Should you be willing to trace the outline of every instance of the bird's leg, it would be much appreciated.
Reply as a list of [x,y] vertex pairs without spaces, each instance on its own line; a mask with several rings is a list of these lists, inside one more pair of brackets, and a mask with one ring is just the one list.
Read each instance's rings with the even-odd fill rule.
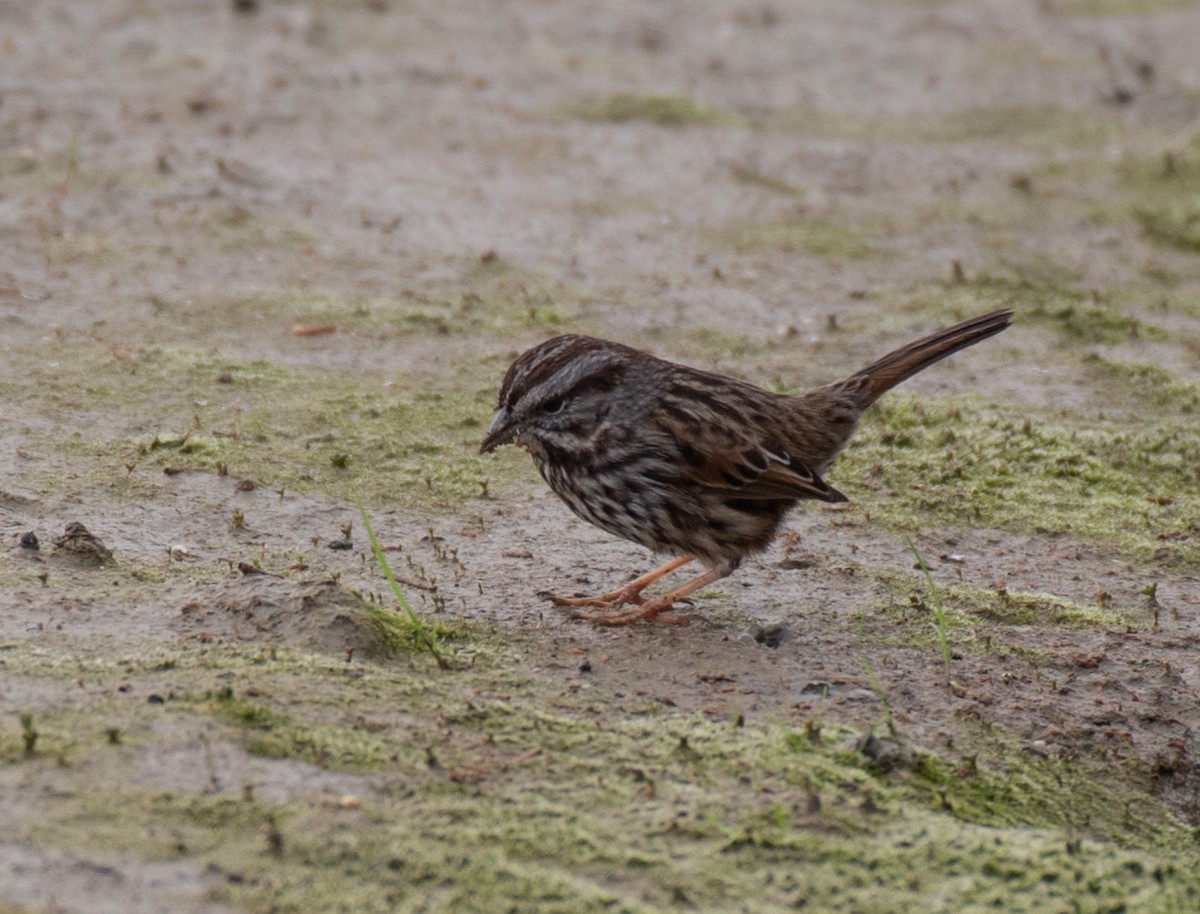
[[633,608],[621,611],[578,612],[572,613],[571,618],[588,621],[600,626],[620,626],[642,621],[652,621],[665,624],[687,624],[690,620],[685,616],[663,613],[676,603],[698,590],[728,575],[732,570],[715,569],[707,571],[668,593],[650,600],[641,601]]
[[651,584],[672,571],[694,560],[694,556],[686,555],[672,559],[659,567],[639,577],[620,588],[611,592],[590,598],[564,598],[551,595],[547,597],[556,606],[576,607],[580,606],[610,608],[621,606],[628,603],[641,604],[645,602],[641,595],[641,591]]

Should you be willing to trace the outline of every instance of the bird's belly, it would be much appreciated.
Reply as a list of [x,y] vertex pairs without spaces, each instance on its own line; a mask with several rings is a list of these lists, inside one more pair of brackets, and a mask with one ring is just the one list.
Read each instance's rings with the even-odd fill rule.
[[539,462],[539,469],[547,484],[577,516],[601,529],[656,552],[693,555],[711,567],[734,567],[741,559],[766,547],[793,501],[743,502],[729,493],[719,493],[691,487],[669,486],[636,473],[623,481],[606,481],[603,473],[566,472],[556,464]]
[[572,473],[564,472],[552,465],[538,466],[548,485],[576,515],[589,523],[614,535],[658,551],[665,549],[655,534],[655,506],[645,496],[639,497],[620,490],[614,485],[605,484],[595,477],[582,478]]

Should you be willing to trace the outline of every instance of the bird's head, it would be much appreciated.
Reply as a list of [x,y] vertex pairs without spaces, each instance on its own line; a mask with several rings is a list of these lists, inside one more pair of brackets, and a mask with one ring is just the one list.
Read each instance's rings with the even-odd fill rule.
[[497,407],[481,445],[481,453],[487,453],[505,444],[514,443],[527,449],[536,456],[544,456],[551,450],[570,452],[597,427],[609,408],[609,396],[623,381],[633,350],[620,344],[580,335],[565,335],[550,339],[522,353],[510,366],[501,385]]

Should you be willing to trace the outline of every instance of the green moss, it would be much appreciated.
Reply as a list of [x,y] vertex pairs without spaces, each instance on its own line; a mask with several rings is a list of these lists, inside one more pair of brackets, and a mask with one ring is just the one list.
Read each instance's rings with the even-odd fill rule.
[[623,123],[631,121],[647,121],[662,126],[676,127],[693,125],[736,126],[741,120],[733,114],[702,104],[691,98],[682,96],[643,96],[621,93],[603,99],[593,99],[577,103],[571,110],[575,116],[588,121]]
[[[888,643],[928,646],[938,643],[935,600],[924,578],[908,574],[900,574],[885,568],[871,568],[868,573],[887,586],[890,592],[890,599],[880,601],[877,607],[860,607],[860,626],[865,625],[867,618],[886,614],[888,631],[897,636]],[[942,604],[941,616],[947,635],[951,640],[969,635],[975,622],[973,594],[968,594],[934,578]],[[879,640],[873,636],[873,643]]]
[[[73,774],[73,788],[40,795],[38,805],[6,821],[10,840],[41,846],[123,853],[147,859],[182,861],[228,877],[210,899],[249,909],[391,911],[421,901],[429,910],[504,909],[586,911],[738,908],[749,897],[759,912],[809,905],[818,910],[1042,911],[1066,903],[1084,885],[1100,911],[1120,900],[1152,910],[1186,909],[1200,897],[1200,853],[1194,835],[1152,798],[1141,770],[1030,756],[1000,732],[960,733],[951,759],[916,752],[910,764],[885,775],[854,747],[859,734],[828,722],[749,720],[735,724],[705,720],[647,700],[606,697],[528,677],[515,667],[485,670],[364,665],[263,647],[126,650],[121,657],[56,642],[51,646],[18,645],[5,652],[6,673],[88,681],[76,707],[33,717],[46,748],[29,759],[21,754],[17,721],[0,734],[6,761]],[[140,758],[165,736],[173,745],[192,729],[203,729],[207,746],[230,742],[260,757],[301,800],[273,803],[255,799],[257,783],[229,783],[218,766],[208,793],[139,787],[127,777],[128,743],[136,740]],[[304,764],[336,771],[350,797],[297,795]],[[163,704],[149,706],[139,697],[164,678],[174,685]],[[217,672],[228,687],[200,689]],[[130,698],[112,698],[117,682],[128,684]],[[113,725],[124,735],[116,744],[104,736]],[[269,767],[259,777],[276,783]]]
[[1114,343],[1137,337],[1162,338],[1162,332],[1153,326],[1122,312],[1114,303],[1092,292],[1070,287],[1051,286],[1035,282],[1019,282],[1014,285],[1005,280],[986,279],[976,285],[989,285],[1003,297],[1007,291],[1015,293],[1014,302],[1019,301],[1021,319],[1040,323],[1051,327],[1065,335],[1086,343]]
[[1051,104],[972,109],[941,113],[912,113],[866,117],[821,111],[804,107],[785,112],[770,119],[769,126],[818,136],[838,136],[862,140],[919,143],[997,143],[1058,152],[1064,149],[1097,148],[1121,135],[1122,126],[1118,116],[1102,116],[1092,112],[1075,111]]
[[338,332],[360,333],[383,338],[409,336],[415,332],[439,336],[481,333],[495,334],[530,330],[556,330],[576,315],[579,293],[510,266],[498,259],[476,268],[463,287],[434,292],[405,291],[396,296],[367,296],[315,290],[283,290],[218,304],[219,308],[252,315],[255,322],[270,326],[334,324]]
[[732,172],[733,177],[739,182],[754,186],[761,187],[788,197],[802,197],[806,194],[803,189],[779,178],[767,175],[753,168],[739,167],[733,167]]
[[970,614],[977,620],[985,620],[1011,625],[1054,627],[1071,629],[1092,628],[1124,630],[1135,627],[1146,620],[1135,612],[1118,612],[1099,605],[1085,605],[1050,594],[978,589],[955,584],[945,587],[957,605],[967,607]]
[[1110,360],[1093,353],[1084,357],[1084,365],[1099,378],[1117,382],[1128,395],[1142,402],[1185,415],[1200,412],[1200,385],[1179,378],[1157,365],[1137,364]]
[[[410,652],[420,652],[426,650],[425,643],[408,618],[396,611],[382,609],[365,604],[362,609],[363,617],[375,633],[377,640],[377,649],[372,654],[378,657],[387,658]],[[463,637],[465,626],[450,627],[445,625],[425,621],[438,643],[452,642]]]
[[768,249],[789,252],[799,251],[818,257],[841,260],[861,259],[871,253],[866,232],[856,227],[813,218],[804,218],[782,223],[749,225],[716,235],[718,239],[729,243],[740,252]]
[[[1127,629],[1145,620],[1135,613],[1114,611],[1100,606],[1089,606],[1049,594],[1016,592],[982,589],[964,585],[942,584],[940,588],[944,603],[944,615],[949,630],[969,634],[973,640],[978,623],[984,620],[1003,624],[1076,629],[1080,628]],[[900,606],[904,620],[928,626],[934,617],[929,597],[920,591],[921,582],[914,580],[910,582],[894,582],[893,587],[907,598]]]
[[1131,215],[1148,239],[1164,246],[1188,252],[1200,251],[1200,140],[1193,139],[1184,146],[1165,144],[1156,152],[1130,157],[1115,166],[1115,181],[1107,197]]
[[917,305],[927,309],[929,297],[934,295],[950,313],[960,315],[1004,307],[1015,309],[1019,323],[1033,323],[1052,328],[1067,338],[1084,343],[1118,343],[1133,338],[1160,340],[1171,338],[1163,329],[1127,313],[1113,295],[1079,287],[1047,276],[1044,268],[1017,271],[999,271],[942,286],[937,291],[923,290],[911,300]]
[[103,264],[126,258],[138,253],[148,253],[147,247],[128,243],[126,240],[107,234],[86,234],[70,235],[50,240],[47,245],[46,256],[49,263],[59,267]]
[[[1011,591],[1001,588],[984,588],[943,580],[943,574],[933,575],[942,604],[939,612],[925,578],[891,569],[870,567],[857,570],[888,587],[889,597],[858,608],[859,637],[876,647],[916,648],[946,657],[950,645],[957,654],[1017,654],[1038,668],[1056,665],[1061,659],[1051,650],[1033,652],[1013,642],[1011,627],[1073,630],[1086,629],[1132,631],[1149,627],[1150,615],[1138,610],[1115,610],[1104,605],[1081,603],[1050,594]],[[944,652],[941,630],[946,634]]]
[[1200,430],[1193,424],[1151,414],[1142,419],[1094,420],[1087,426],[984,409],[953,401],[930,402],[893,397],[883,400],[869,414],[829,478],[841,487],[862,478],[871,489],[860,498],[872,515],[911,529],[935,523],[978,525],[1046,535],[1067,534],[1108,544],[1128,555],[1186,565],[1200,560],[1200,506],[1177,495],[1195,489],[1198,469],[1193,455],[1200,452]]
[[[75,822],[57,824],[57,830],[90,835],[85,846],[120,853],[136,853],[146,859],[159,861],[188,859],[221,848],[217,858],[232,861],[239,853],[250,859],[262,855],[266,848],[266,828],[272,811],[255,802],[228,795],[190,796],[170,791],[143,792],[131,791],[91,791],[82,795],[74,806]],[[32,835],[45,834],[51,829],[33,828]],[[156,820],[161,824],[157,830],[152,824]]]
[[[26,398],[21,407],[60,424],[29,431],[30,451],[54,451],[82,459],[80,470],[126,488],[130,475],[193,468],[243,477],[277,490],[332,493],[347,499],[359,493],[370,503],[399,501],[427,505],[482,497],[488,479],[511,465],[503,460],[484,462],[476,452],[504,364],[473,364],[452,376],[393,379],[385,375],[346,377],[263,361],[224,357],[208,351],[156,348],[139,353],[133,369],[96,346],[82,344],[59,351],[63,361],[54,375],[32,374],[16,385]],[[87,426],[73,424],[79,389],[89,388],[91,417]],[[36,462],[29,466],[30,483],[48,486],[62,482],[47,466],[45,476]],[[149,430],[140,424],[152,414],[156,423]]]
[[1177,199],[1153,209],[1141,208],[1135,210],[1135,215],[1148,237],[1155,241],[1188,251],[1200,252],[1200,193],[1191,198]]
[[165,227],[173,233],[196,240],[204,239],[215,243],[220,250],[240,253],[248,247],[296,248],[313,243],[321,234],[310,224],[300,220],[282,220],[259,213],[240,205],[218,205],[185,210],[174,216]]
[[958,141],[999,141],[1044,144],[1063,138],[1069,146],[1088,145],[1101,141],[1111,133],[1112,127],[1094,116],[1052,105],[1033,105],[978,109],[959,112],[951,117],[930,118],[917,127],[927,140]]
[[1189,8],[1189,0],[1057,0],[1047,5],[1046,11],[1053,15],[1077,17],[1103,17],[1146,16],[1167,13]]
[[[1184,854],[1194,853],[1195,832],[1176,821],[1161,831],[1161,805],[1149,796],[1124,790],[1146,775],[1137,772],[1127,776],[1107,802],[1102,784],[1109,776],[1097,762],[1038,757],[1023,751],[1016,742],[1002,735],[980,733],[968,742],[970,754],[953,761],[922,753],[914,766],[914,786],[925,794],[928,803],[944,805],[960,820],[1006,826],[1051,825],[1078,836],[1113,835],[1122,846],[1169,849]],[[993,764],[977,765],[980,755],[998,760]]]
[[[64,147],[40,151],[35,156],[23,151],[0,154],[0,174],[8,188],[19,189],[36,188],[40,190],[50,188],[63,192],[86,190],[106,190],[115,186],[144,188],[163,185],[165,181],[164,176],[148,167],[136,167],[118,168],[89,156],[87,147],[80,145],[77,134],[72,134]],[[14,149],[11,143],[6,149]]]
[[[229,877],[211,899],[251,909],[390,911],[421,902],[427,910],[649,911],[685,907],[701,910],[737,909],[753,897],[755,911],[822,910],[1037,911],[1056,908],[1085,888],[1099,911],[1116,904],[1185,905],[1200,897],[1195,836],[1124,778],[1104,777],[1081,763],[1033,758],[1000,739],[979,737],[968,761],[916,755],[912,767],[885,776],[853,748],[854,732],[823,723],[804,732],[778,723],[717,724],[650,704],[637,708],[595,704],[513,675],[474,680],[468,671],[420,683],[369,667],[353,679],[325,678],[327,709],[352,699],[355,718],[393,720],[371,728],[373,779],[348,800],[267,803],[254,799],[252,786],[208,795],[90,782],[43,798],[36,813],[9,822],[10,839],[38,846],[101,849],[153,859],[185,861]],[[310,693],[294,704],[303,721],[255,699],[213,697],[214,710],[251,735],[275,729],[318,731],[321,708]],[[81,753],[75,764],[87,771],[123,750],[109,746]],[[310,761],[322,767],[344,767],[340,753],[313,753]],[[166,714],[204,708],[193,701],[168,704]]]
[[213,694],[207,702],[217,717],[249,730],[244,745],[251,754],[274,758],[291,758],[335,769],[369,769],[377,767],[387,755],[388,742],[377,735],[355,727],[304,722],[270,707],[235,696],[230,688]]

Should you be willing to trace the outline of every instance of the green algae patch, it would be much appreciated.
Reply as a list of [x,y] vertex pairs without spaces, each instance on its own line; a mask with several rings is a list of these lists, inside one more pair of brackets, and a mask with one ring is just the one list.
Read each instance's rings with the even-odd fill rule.
[[1189,198],[1177,199],[1156,208],[1139,208],[1135,210],[1135,216],[1148,237],[1155,241],[1187,251],[1200,252],[1200,192]]
[[577,314],[580,295],[491,255],[467,265],[460,286],[436,292],[403,291],[395,296],[348,295],[310,290],[260,293],[168,309],[195,329],[223,333],[235,325],[244,337],[231,344],[235,349],[257,333],[287,334],[284,357],[272,360],[189,346],[148,346],[138,350],[70,337],[9,352],[14,369],[0,389],[14,406],[8,416],[23,420],[29,480],[48,489],[64,483],[56,457],[74,457],[76,485],[100,483],[131,496],[153,494],[155,483],[147,472],[199,469],[231,475],[286,492],[318,492],[432,509],[486,496],[491,478],[517,474],[513,459],[482,459],[477,452],[509,354],[470,358],[420,359],[421,370],[397,374],[377,368],[344,372],[305,363],[309,349],[322,349],[320,339],[303,336],[313,328],[339,333],[331,359],[355,358],[370,337],[388,340],[437,339],[481,335],[525,342],[531,333],[548,335]]
[[[364,655],[373,661],[388,661],[411,654],[430,654],[430,635],[442,659],[440,665],[467,665],[484,668],[511,660],[510,651],[498,634],[489,627],[465,621],[448,622],[419,616],[420,628],[398,609],[387,609],[364,603],[359,610],[359,618],[372,634],[372,641]],[[438,611],[444,608],[444,599],[435,594],[431,602]]]
[[582,100],[566,108],[567,113],[586,121],[616,123],[643,121],[670,127],[701,125],[796,133],[808,136],[837,137],[866,142],[891,142],[921,144],[1001,144],[1060,154],[1065,149],[1099,149],[1125,135],[1125,128],[1119,114],[1093,110],[1076,110],[1053,103],[972,108],[943,112],[921,112],[857,114],[815,108],[806,104],[769,112],[744,112],[706,106],[687,96],[645,96],[621,93],[612,96]]
[[248,248],[298,249],[314,243],[321,235],[318,228],[305,220],[292,219],[286,220],[262,214],[242,205],[228,204],[184,210],[163,219],[163,228],[173,235],[213,243],[220,251],[241,253]]
[[1191,5],[1188,0],[1061,0],[1046,6],[1044,11],[1051,15],[1067,17],[1118,17],[1155,15],[1188,9]]
[[409,289],[387,295],[346,294],[335,290],[283,289],[213,303],[217,309],[240,315],[250,314],[261,327],[321,327],[381,339],[407,337],[415,333],[436,337],[487,334],[492,336],[531,331],[553,332],[577,317],[582,294],[577,290],[518,267],[493,254],[465,269],[466,276],[460,286],[421,291]]
[[1140,363],[1132,363],[1107,359],[1098,354],[1092,353],[1084,357],[1084,365],[1098,380],[1118,383],[1127,394],[1147,404],[1162,408],[1167,411],[1188,415],[1200,412],[1200,385],[1177,377],[1159,366]]
[[731,174],[735,180],[741,183],[766,189],[784,196],[799,198],[805,196],[805,190],[780,178],[762,172],[754,168],[743,166],[733,166],[731,170]]
[[[301,911],[484,910],[627,911],[740,909],[752,897],[755,911],[820,910],[1040,911],[1071,902],[1084,890],[1100,911],[1122,899],[1126,910],[1183,910],[1200,896],[1196,839],[1155,801],[1076,762],[1032,758],[996,739],[979,743],[990,763],[943,759],[915,752],[903,767],[885,774],[860,752],[854,732],[818,721],[803,730],[776,722],[720,723],[667,709],[560,692],[512,672],[479,679],[468,671],[424,677],[368,666],[352,678],[333,674],[274,685],[273,696],[241,683],[225,694],[172,701],[163,709],[183,724],[206,705],[242,734],[306,726],[312,734],[338,713],[361,728],[360,742],[377,746],[365,759],[334,753],[289,753],[292,776],[321,769],[364,771],[353,792],[266,803],[253,784],[232,783],[203,794],[91,779],[43,798],[37,813],[10,821],[11,838],[38,846],[99,849],[151,859],[185,861],[225,877],[210,899],[254,910]],[[95,745],[73,762],[83,772],[102,769],[121,747]],[[51,758],[22,761],[28,778]]]
[[[1148,622],[1147,616],[1135,611],[1118,611],[1102,605],[1091,605],[1065,599],[1052,594],[980,588],[961,584],[943,584],[938,586],[946,605],[945,616],[949,628],[964,637],[966,644],[977,643],[987,634],[977,628],[981,622],[1008,625],[1067,629],[1134,630]],[[904,617],[910,622],[932,619],[928,598],[912,587],[904,608]]]
[[[995,626],[1031,626],[1069,630],[1085,629],[1131,631],[1147,625],[1149,617],[1141,612],[1130,610],[1118,611],[1103,605],[1086,604],[1045,593],[1013,591],[998,587],[986,588],[944,581],[936,583],[936,594],[930,591],[926,579],[883,568],[872,568],[869,575],[889,587],[891,599],[860,609],[860,625],[865,625],[868,618],[873,620],[871,643],[926,647],[940,646],[943,631],[947,640],[959,648],[970,651],[998,649],[1006,650],[1002,632],[999,643],[995,643]],[[886,625],[879,626],[875,620],[886,618]]]
[[871,250],[867,233],[862,229],[817,218],[806,217],[778,223],[748,225],[716,234],[715,239],[729,244],[740,253],[761,250],[776,250],[786,252],[802,252],[817,257],[840,260],[852,260],[867,257]]
[[[402,653],[428,651],[428,645],[426,637],[411,621],[396,611],[386,610],[371,606],[363,606],[362,617],[375,634],[376,642],[374,653],[383,658],[395,656]],[[442,641],[456,637],[458,630],[422,621],[422,626],[428,626],[435,644],[440,645]]]
[[301,723],[293,716],[235,695],[230,689],[217,692],[211,700],[215,716],[246,730],[245,747],[250,754],[276,758],[289,758],[337,769],[367,769],[378,766],[387,753],[387,743],[375,734],[351,727],[339,727],[322,724]]
[[949,399],[933,402],[893,397],[881,401],[867,416],[830,477],[839,486],[859,480],[871,491],[862,497],[872,515],[911,530],[937,523],[987,526],[1024,533],[1065,534],[1106,543],[1131,556],[1183,566],[1200,560],[1200,505],[1177,495],[1195,489],[1199,472],[1194,455],[1200,452],[1200,430],[1193,424],[1152,414],[1143,419],[1093,420],[1085,424],[984,409],[971,401]]
[[73,132],[63,146],[35,152],[32,148],[9,152],[14,147],[10,143],[0,157],[0,174],[9,188],[23,190],[36,189],[50,189],[64,194],[72,191],[106,189],[118,186],[143,188],[163,186],[167,183],[162,174],[147,167],[115,167],[90,155],[86,145],[80,142],[78,134]]
[[4,715],[0,720],[0,764],[14,764],[52,758],[57,764],[68,764],[72,754],[79,745],[93,744],[99,745],[103,738],[103,730],[97,723],[105,717],[90,711],[86,714],[74,709],[66,710],[21,709]]
[[[933,644],[939,628],[957,637],[959,643],[968,647],[983,640],[986,648],[991,635],[980,627],[980,623],[1046,628],[1132,631],[1145,624],[1149,618],[1140,611],[1109,609],[1103,596],[1097,604],[1085,604],[1048,593],[1015,591],[999,586],[985,588],[963,583],[936,581],[927,569],[921,577],[881,567],[869,569],[870,576],[888,587],[892,599],[877,608],[887,616],[888,626],[882,631],[898,633],[891,643]],[[926,632],[926,637],[912,639],[896,628],[897,623],[906,626],[909,631]],[[876,610],[865,606],[861,609],[860,624]]]
[[[648,700],[601,696],[530,677],[517,668],[439,670],[431,663],[361,664],[260,646],[81,654],[63,645],[5,651],[6,670],[18,672],[23,654],[38,653],[37,669],[90,684],[75,708],[31,716],[47,745],[25,754],[18,720],[0,732],[0,758],[28,784],[72,777],[72,788],[39,793],[37,807],[10,817],[10,839],[42,847],[93,850],[189,863],[222,877],[209,900],[254,910],[482,910],[629,911],[738,909],[753,897],[755,911],[818,910],[1042,911],[1087,896],[1100,910],[1188,910],[1200,897],[1200,842],[1145,791],[1145,772],[1029,755],[1001,733],[966,731],[949,759],[905,748],[899,765],[881,767],[867,754],[861,734],[826,721],[708,720]],[[153,766],[156,746],[199,745],[210,761],[198,789],[131,783],[126,758],[132,740],[144,765]],[[238,778],[240,751],[269,767]],[[165,679],[174,684],[157,705],[139,698]]]
[[1009,625],[1036,626],[1049,626],[1070,629],[1132,630],[1147,621],[1143,615],[1129,611],[1115,611],[1104,606],[1082,604],[1049,594],[1002,590],[984,590],[951,585],[948,589],[955,598],[970,606],[970,612],[978,618]]
[[[970,735],[960,750],[970,747],[971,753],[954,760],[923,753],[917,755],[908,786],[930,804],[952,812],[957,820],[1003,827],[1059,828],[1067,837],[1066,851],[1070,854],[1072,838],[1098,840],[1102,834],[1121,848],[1159,849],[1178,861],[1199,853],[1197,831],[1170,816],[1157,799],[1137,789],[1148,773],[1129,769],[1118,775],[1098,762],[1039,757],[1023,751],[1011,737],[993,730]],[[1113,793],[1107,794],[1105,784],[1112,783]]]
[[805,106],[782,112],[769,118],[766,123],[773,129],[791,130],[808,135],[841,137],[865,141],[925,144],[1003,144],[1059,153],[1065,149],[1095,149],[1120,136],[1124,127],[1116,115],[1105,117],[1094,112],[1076,111],[1052,104],[967,109],[944,113],[907,112],[902,116],[887,114],[864,116],[818,110]]
[[[345,499],[361,494],[367,501],[422,505],[454,503],[485,496],[489,476],[504,469],[506,462],[483,462],[476,449],[493,406],[495,369],[474,364],[453,378],[429,376],[394,379],[379,374],[350,379],[334,374],[180,348],[152,348],[139,354],[133,367],[102,351],[82,344],[64,353],[58,372],[43,385],[29,384],[23,406],[59,423],[54,430],[30,426],[31,451],[44,450],[84,458],[83,471],[114,484],[153,467],[157,472],[196,469],[237,476],[280,491],[329,493]],[[93,417],[85,427],[72,422],[80,390],[86,390]],[[35,462],[28,473],[32,481],[43,475]],[[156,418],[152,429],[142,425],[151,414]],[[44,475],[43,486],[58,480]]]
[[1140,226],[1147,239],[1164,247],[1190,253],[1200,252],[1200,140],[1194,139],[1182,146],[1163,143],[1152,152],[1129,157],[1115,166],[1113,179],[1106,195],[1111,202],[1129,214]]
[[915,308],[927,309],[931,295],[951,314],[959,316],[999,308],[1015,309],[1017,321],[1048,327],[1068,339],[1083,343],[1117,343],[1136,338],[1155,340],[1170,340],[1170,335],[1160,327],[1127,313],[1116,296],[1039,276],[1044,270],[1023,271],[999,271],[921,291],[920,295],[911,298]]
[[915,128],[922,141],[964,142],[969,141],[1000,141],[1048,147],[1060,142],[1067,147],[1091,146],[1102,142],[1112,134],[1116,123],[1098,118],[1090,112],[1085,113],[1047,104],[974,109],[956,113],[952,116],[928,116],[919,120]]
[[619,93],[608,97],[581,101],[568,108],[569,112],[580,119],[594,122],[623,123],[634,121],[646,121],[660,126],[679,127],[696,125],[707,126],[738,126],[742,121],[738,116],[720,109],[702,104],[687,96],[667,95],[642,96],[625,93]]

